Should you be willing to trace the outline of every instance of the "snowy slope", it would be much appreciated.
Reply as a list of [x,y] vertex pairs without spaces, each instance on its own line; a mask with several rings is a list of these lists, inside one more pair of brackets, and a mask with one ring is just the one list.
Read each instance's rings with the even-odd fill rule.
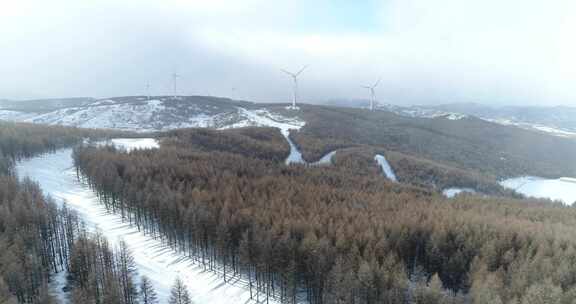
[[468,117],[468,115],[455,112],[445,111],[417,106],[401,106],[389,104],[382,104],[377,107],[381,109],[392,112],[401,116],[421,118],[438,119],[459,120],[464,119]]
[[249,126],[274,126],[284,130],[299,128],[304,124],[299,120],[272,113],[264,109],[259,109],[253,104],[212,97],[189,96],[176,99],[169,97],[159,97],[150,100],[142,97],[125,97],[97,100],[78,106],[65,107],[50,111],[37,113],[26,111],[0,109],[0,120],[71,126],[87,128],[103,128],[142,132],[159,131],[182,128],[199,127],[222,128]]

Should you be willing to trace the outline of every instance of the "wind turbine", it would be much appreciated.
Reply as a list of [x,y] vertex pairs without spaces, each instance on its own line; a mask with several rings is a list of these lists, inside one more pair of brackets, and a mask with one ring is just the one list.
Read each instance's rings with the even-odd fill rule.
[[377,82],[374,85],[370,86],[362,86],[362,88],[368,89],[370,92],[370,110],[373,111],[376,102],[376,98],[375,89],[378,85],[381,80],[381,78],[379,78]]
[[147,83],[146,86],[146,92],[147,100],[151,100],[150,89],[150,83]]
[[297,109],[296,102],[297,104],[298,94],[298,76],[309,66],[307,65],[306,65],[296,73],[292,73],[286,70],[282,69],[280,70],[292,77],[293,81],[293,100],[292,104],[291,109]]
[[180,78],[180,75],[175,72],[172,75],[173,86],[174,94],[174,99],[178,99],[177,88],[177,79]]

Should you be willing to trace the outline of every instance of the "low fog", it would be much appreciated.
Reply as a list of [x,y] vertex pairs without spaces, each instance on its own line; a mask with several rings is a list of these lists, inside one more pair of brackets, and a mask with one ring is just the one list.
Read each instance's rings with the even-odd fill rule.
[[3,0],[0,13],[0,99],[21,99],[84,96],[103,97],[145,94],[148,83],[154,95],[171,94],[171,73],[179,73],[180,94],[225,96],[261,102],[286,102],[290,100],[290,80],[280,69],[296,71],[306,64],[311,65],[301,76],[300,93],[302,101],[315,102],[338,98],[346,99],[367,98],[367,92],[359,86],[370,84],[383,77],[377,93],[379,101],[396,104],[424,104],[462,102],[516,105],[576,105],[576,44],[573,35],[576,24],[576,3],[571,0],[509,0],[463,1],[459,0],[303,1],[249,0],[245,1],[205,0],[153,0],[15,1]]

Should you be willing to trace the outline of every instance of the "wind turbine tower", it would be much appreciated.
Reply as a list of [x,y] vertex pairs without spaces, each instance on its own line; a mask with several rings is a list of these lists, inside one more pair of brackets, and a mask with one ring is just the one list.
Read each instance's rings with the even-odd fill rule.
[[296,73],[293,73],[283,69],[281,70],[292,78],[293,80],[293,99],[291,109],[298,109],[296,103],[297,105],[298,97],[298,76],[309,66],[307,65],[306,65]]
[[147,100],[151,100],[150,89],[150,83],[147,83],[146,86],[146,92]]
[[180,78],[180,75],[174,72],[172,75],[173,87],[174,95],[174,99],[178,99],[177,82],[178,78]]
[[373,111],[375,106],[376,100],[375,88],[377,87],[381,79],[381,77],[374,85],[370,86],[362,86],[362,88],[368,89],[370,92],[370,110]]

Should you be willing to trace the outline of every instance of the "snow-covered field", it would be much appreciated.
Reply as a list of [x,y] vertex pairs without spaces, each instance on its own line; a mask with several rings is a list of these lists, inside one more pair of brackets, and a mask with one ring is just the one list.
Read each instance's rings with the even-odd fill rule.
[[[225,284],[220,276],[212,272],[205,271],[184,254],[172,250],[163,245],[161,241],[153,239],[129,224],[123,223],[119,215],[108,213],[95,194],[88,186],[77,179],[71,155],[72,149],[63,149],[51,154],[47,154],[19,162],[16,168],[16,172],[20,178],[27,177],[38,183],[46,195],[51,196],[59,204],[66,202],[71,209],[75,210],[87,225],[88,229],[101,231],[114,246],[121,238],[126,242],[134,257],[139,275],[145,275],[149,277],[158,293],[161,303],[167,303],[171,286],[176,278],[180,277],[185,283],[192,297],[193,303],[199,304],[208,303],[214,304],[223,303],[250,303],[248,290],[241,284]],[[127,149],[140,148],[152,148],[158,146],[153,139],[118,139],[113,142]],[[54,285],[61,289],[63,274],[57,276]]]
[[542,198],[547,198],[564,202],[566,204],[571,205],[576,202],[576,179],[564,177],[559,179],[546,179],[538,177],[528,176],[520,177],[508,179],[500,182],[501,185],[507,188],[513,189],[527,196]]
[[386,177],[392,181],[397,182],[397,178],[392,168],[386,159],[384,155],[378,154],[374,157],[374,158],[378,164],[379,164],[382,169],[383,173]]

